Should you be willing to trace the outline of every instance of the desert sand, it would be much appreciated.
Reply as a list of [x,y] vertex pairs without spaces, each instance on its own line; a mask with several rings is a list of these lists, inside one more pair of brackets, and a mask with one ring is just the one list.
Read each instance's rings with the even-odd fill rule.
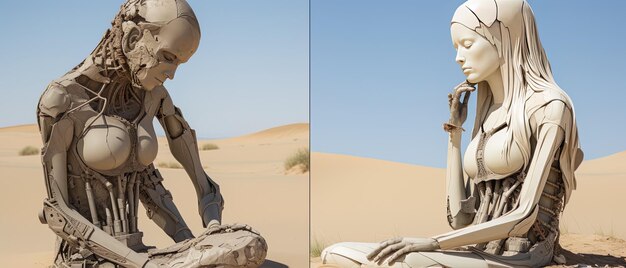
[[[343,155],[313,152],[311,156],[311,250],[313,257],[326,246],[342,241],[377,242],[393,237],[428,237],[451,230],[446,220],[445,179],[445,169],[435,168]],[[576,172],[578,185],[565,209],[561,224],[562,236],[561,243],[566,250],[568,265],[589,264],[616,266],[626,266],[626,214],[623,207],[626,202],[626,151],[612,155],[584,162]],[[322,267],[319,258],[312,258],[312,267]]]
[[[299,149],[309,146],[309,124],[291,124],[235,138],[212,140],[199,140],[199,146],[210,142],[219,146],[217,150],[200,151],[202,162],[208,175],[219,183],[226,202],[223,218],[224,223],[245,223],[257,230],[266,238],[269,248],[266,262],[263,267],[308,267],[309,186],[308,175],[297,170],[284,171],[284,161]],[[45,267],[50,264],[55,237],[46,225],[40,224],[36,214],[41,210],[45,191],[39,155],[19,156],[18,152],[26,146],[42,147],[36,124],[12,127],[0,128],[0,173],[3,177],[0,181],[0,267]],[[203,230],[197,210],[197,201],[193,186],[183,169],[158,167],[165,179],[164,184],[171,192],[178,207],[193,233],[199,233]],[[141,205],[139,227],[144,233],[144,243],[162,248],[173,243],[147,216]],[[159,138],[159,153],[155,162],[157,166],[172,165],[175,161],[168,149],[166,138]]]

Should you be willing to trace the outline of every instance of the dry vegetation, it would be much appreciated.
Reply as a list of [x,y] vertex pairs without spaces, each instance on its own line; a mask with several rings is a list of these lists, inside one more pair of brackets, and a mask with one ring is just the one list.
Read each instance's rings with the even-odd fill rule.
[[34,155],[39,154],[39,149],[33,146],[26,146],[21,150],[19,151],[19,155],[22,156]]
[[287,171],[291,170],[292,168],[299,167],[302,172],[307,172],[309,171],[310,163],[310,153],[308,148],[301,148],[295,153],[286,159],[284,166]]
[[214,150],[219,149],[219,146],[215,144],[211,143],[207,143],[203,144],[200,148],[200,150],[204,150],[202,151],[209,150]]
[[323,250],[323,249],[327,246],[316,238],[312,240],[310,246],[310,257],[313,258],[320,257]]
[[174,161],[170,162],[159,162],[157,166],[161,168],[179,169],[181,169],[183,168],[181,164],[177,162],[173,162]]

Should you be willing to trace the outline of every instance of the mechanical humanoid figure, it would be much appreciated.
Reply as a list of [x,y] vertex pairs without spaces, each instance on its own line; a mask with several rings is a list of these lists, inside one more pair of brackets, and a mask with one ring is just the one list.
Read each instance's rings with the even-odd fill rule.
[[[326,248],[322,255],[324,263],[345,267],[533,267],[544,266],[552,261],[563,262],[564,258],[559,252],[559,217],[575,186],[574,171],[582,161],[582,152],[579,148],[576,124],[572,102],[554,80],[547,58],[539,40],[532,10],[525,0],[468,0],[457,9],[451,24],[452,41],[457,51],[456,60],[468,78],[449,95],[451,118],[443,127],[449,134],[447,172],[448,222],[454,231],[429,238],[397,238],[378,243],[339,243]],[[462,126],[467,116],[467,105],[470,93],[476,89],[478,93],[476,117],[471,141],[462,159],[460,151]],[[464,172],[470,177],[464,180]]]
[[[43,141],[42,159],[48,196],[45,200],[40,219],[58,235],[55,262],[56,267],[255,267],[263,262],[267,248],[263,237],[246,225],[220,225],[223,202],[219,186],[206,175],[200,162],[195,134],[162,85],[166,78],[172,79],[179,64],[186,62],[198,48],[200,37],[200,28],[194,12],[185,0],[130,0],[122,5],[110,28],[95,49],[84,61],[62,77],[50,83],[41,97],[37,110],[38,122]],[[156,116],[165,131],[172,154],[180,162],[191,179],[197,193],[199,213],[207,230],[195,239],[173,202],[170,192],[163,187],[161,175],[152,163],[157,153],[157,139],[151,122]],[[177,244],[165,249],[150,249],[142,243],[142,234],[137,225],[138,204],[141,200],[149,217],[163,229]]]

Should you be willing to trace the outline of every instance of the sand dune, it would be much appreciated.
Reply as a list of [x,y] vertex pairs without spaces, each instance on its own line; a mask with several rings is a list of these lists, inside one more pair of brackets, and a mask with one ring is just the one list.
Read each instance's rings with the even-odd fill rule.
[[[446,219],[445,180],[445,169],[440,169],[351,156],[314,152],[311,157],[311,203],[311,214],[312,250],[341,241],[354,241],[377,242],[394,236],[417,237],[426,237],[450,231]],[[626,239],[626,215],[622,206],[626,203],[626,158],[626,151],[603,158],[585,161],[577,171],[578,187],[567,206],[561,223],[563,232],[563,245],[573,252],[602,256],[607,253],[616,256],[626,256],[626,242],[620,239]],[[616,258],[618,264],[626,265],[626,258]],[[314,267],[319,266],[319,259],[313,262]],[[616,264],[609,262],[598,262],[611,265]]]
[[264,130],[254,133],[231,139],[232,140],[244,140],[249,139],[254,141],[258,141],[264,139],[280,140],[281,139],[301,139],[303,138],[308,139],[309,133],[309,125],[305,123],[296,123],[298,124],[293,124],[281,126],[276,127]]
[[[219,146],[218,150],[200,151],[201,159],[207,173],[220,184],[226,203],[223,218],[224,223],[246,223],[262,233],[269,245],[268,260],[264,267],[307,267],[308,260],[308,174],[285,174],[283,163],[285,159],[299,149],[308,146],[308,124],[293,124],[235,138],[214,140],[201,140],[198,144],[211,143]],[[0,128],[0,173],[4,175],[0,183],[0,228],[0,267],[46,267],[50,262],[55,237],[48,227],[39,223],[37,215],[41,208],[45,192],[39,155],[18,156],[18,151],[27,146],[41,147],[41,140],[35,124]],[[183,169],[159,168],[165,178],[164,185],[170,190],[179,209],[194,233],[202,232],[201,221],[197,211],[197,202],[192,184]],[[158,227],[145,216],[145,212],[141,207],[139,227],[144,233],[144,242],[160,247],[171,245],[171,241]],[[175,161],[168,149],[166,138],[159,138],[160,148],[155,163],[168,164]]]

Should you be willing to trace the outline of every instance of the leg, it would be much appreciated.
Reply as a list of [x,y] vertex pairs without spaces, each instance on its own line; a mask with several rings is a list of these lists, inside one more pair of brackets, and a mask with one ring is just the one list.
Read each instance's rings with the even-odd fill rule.
[[[367,260],[366,256],[379,245],[377,243],[357,243],[345,242],[332,245],[324,250],[322,254],[322,259],[325,264],[334,265],[338,267],[354,268],[369,267],[409,268],[426,267],[475,267],[479,268],[496,267],[491,265],[480,256],[474,253],[466,251],[443,251],[410,253],[391,265],[385,263],[378,264]],[[505,265],[500,267],[511,267]]]
[[162,185],[163,178],[158,170],[150,166],[144,174],[139,187],[139,197],[147,212],[148,216],[176,242],[182,241],[186,239],[194,237],[181,215],[173,201],[171,193]]

